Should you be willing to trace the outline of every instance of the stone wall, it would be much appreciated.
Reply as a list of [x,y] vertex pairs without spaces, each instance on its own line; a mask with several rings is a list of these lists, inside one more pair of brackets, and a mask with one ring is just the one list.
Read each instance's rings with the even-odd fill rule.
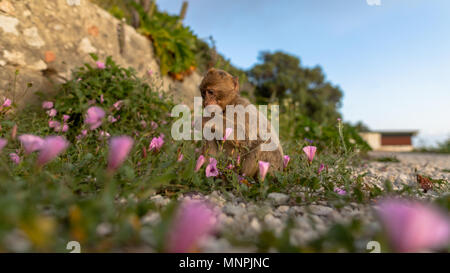
[[[17,69],[19,73],[17,78],[14,98],[22,98],[15,102],[19,105],[32,100],[36,91],[51,92],[56,89],[54,84],[70,78],[71,70],[86,63],[93,63],[89,53],[96,53],[101,60],[111,55],[114,60],[122,66],[135,68],[140,76],[145,76],[148,70],[153,70],[153,77],[162,82],[165,91],[175,94],[176,98],[190,104],[191,99],[198,91],[198,85],[201,78],[197,73],[181,82],[174,82],[168,77],[159,78],[159,67],[153,53],[151,42],[145,37],[140,35],[131,26],[125,25],[120,26],[121,22],[102,9],[86,0],[0,0],[0,94],[11,91]],[[32,87],[26,91],[28,83],[32,83]]]

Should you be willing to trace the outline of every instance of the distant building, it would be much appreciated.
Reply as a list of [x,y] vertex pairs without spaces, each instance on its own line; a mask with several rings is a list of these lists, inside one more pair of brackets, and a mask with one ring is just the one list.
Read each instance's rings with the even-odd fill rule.
[[414,148],[412,144],[412,137],[417,135],[418,131],[414,130],[408,131],[381,131],[361,132],[360,134],[363,139],[369,144],[374,151],[384,151],[401,152],[405,152],[412,151]]

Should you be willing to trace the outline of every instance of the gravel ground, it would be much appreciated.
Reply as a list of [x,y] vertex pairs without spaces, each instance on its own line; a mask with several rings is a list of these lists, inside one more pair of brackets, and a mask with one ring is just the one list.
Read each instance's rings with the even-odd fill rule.
[[[290,201],[290,196],[285,193],[271,193],[265,201],[256,203],[252,202],[245,202],[241,199],[230,194],[226,197],[216,191],[206,196],[193,194],[180,197],[180,199],[205,199],[216,205],[216,209],[219,216],[219,231],[226,233],[231,232],[236,238],[251,241],[264,229],[270,229],[279,235],[285,226],[288,218],[294,218],[295,226],[291,233],[290,242],[295,245],[302,245],[327,231],[334,223],[347,223],[353,218],[359,218],[366,227],[367,240],[361,242],[361,249],[365,249],[365,244],[372,239],[370,235],[380,230],[380,225],[375,221],[374,206],[367,204],[350,203],[341,208],[335,208],[325,201],[320,201],[306,206],[300,206]],[[390,156],[395,156],[401,161],[397,163],[390,162],[386,163],[371,160],[354,170],[355,176],[366,172],[367,174],[364,178],[364,183],[373,183],[383,188],[383,182],[387,179],[393,182],[394,188],[399,188],[405,185],[417,186],[415,175],[415,168],[420,174],[429,176],[435,179],[443,179],[450,180],[450,173],[443,170],[450,169],[450,155],[410,153],[370,153],[371,158]],[[211,237],[202,243],[202,251],[207,252],[252,252],[257,250],[253,247],[239,248],[233,246],[224,238]],[[143,220],[148,224],[153,224],[160,220],[158,213],[153,213]],[[151,198],[158,204],[164,207],[170,200],[158,195]],[[431,199],[439,196],[436,192],[430,191],[420,198]]]

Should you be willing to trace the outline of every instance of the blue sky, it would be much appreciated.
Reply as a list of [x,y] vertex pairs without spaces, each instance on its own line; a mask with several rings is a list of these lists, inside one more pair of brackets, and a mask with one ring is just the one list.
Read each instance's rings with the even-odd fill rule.
[[[444,0],[290,0],[190,0],[185,24],[189,25],[201,39],[212,35],[216,41],[218,50],[228,58],[238,67],[249,68],[256,63],[259,52],[263,50],[282,50],[300,57],[302,64],[306,66],[321,65],[329,81],[341,87],[344,92],[342,112],[345,120],[354,122],[360,120],[369,125],[370,129],[418,129],[421,133],[415,141],[423,139],[430,143],[450,135],[450,1]],[[158,7],[171,13],[179,13],[183,0],[158,0]],[[367,1],[374,3],[380,2],[380,5],[369,5]]]

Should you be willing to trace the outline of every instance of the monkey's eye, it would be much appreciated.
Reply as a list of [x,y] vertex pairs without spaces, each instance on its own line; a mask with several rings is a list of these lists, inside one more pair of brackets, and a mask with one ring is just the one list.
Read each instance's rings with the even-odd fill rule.
[[207,92],[209,95],[213,95],[214,93],[214,91],[210,89],[211,90],[207,90]]

